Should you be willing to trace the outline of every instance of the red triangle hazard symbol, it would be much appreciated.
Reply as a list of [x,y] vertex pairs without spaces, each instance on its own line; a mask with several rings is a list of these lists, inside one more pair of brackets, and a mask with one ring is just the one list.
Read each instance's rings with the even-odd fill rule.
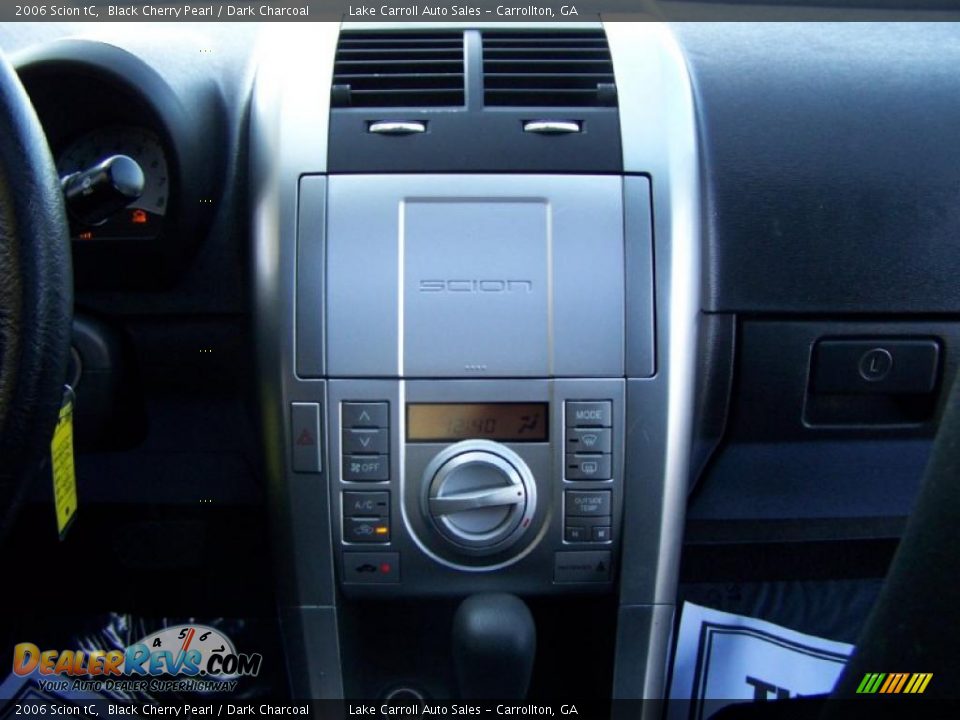
[[311,446],[316,444],[314,436],[306,429],[304,429],[297,438],[296,443],[299,446]]

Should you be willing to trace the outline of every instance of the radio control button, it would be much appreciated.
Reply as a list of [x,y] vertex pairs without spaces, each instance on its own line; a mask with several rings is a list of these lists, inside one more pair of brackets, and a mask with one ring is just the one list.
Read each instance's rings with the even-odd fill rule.
[[565,477],[569,480],[608,480],[612,478],[611,465],[611,454],[598,454],[594,455],[586,454],[566,454]]
[[344,517],[364,516],[369,517],[389,517],[390,504],[388,491],[366,492],[343,492],[343,513]]
[[567,490],[565,494],[565,513],[567,517],[595,517],[612,515],[611,496],[611,491],[607,490],[593,491],[579,491]]
[[384,402],[369,403],[365,402],[344,402],[342,406],[342,422],[344,428],[364,427],[369,428],[388,428],[388,404]]
[[565,411],[566,427],[612,427],[612,403],[608,401],[567,401]]
[[388,438],[386,429],[345,429],[343,433],[342,450],[344,454],[361,453],[382,454],[388,452]]
[[566,449],[568,453],[610,453],[612,446],[612,431],[608,428],[588,428],[582,429],[566,428]]
[[349,482],[354,481],[384,481],[389,479],[389,457],[384,455],[344,455],[342,466],[342,479]]

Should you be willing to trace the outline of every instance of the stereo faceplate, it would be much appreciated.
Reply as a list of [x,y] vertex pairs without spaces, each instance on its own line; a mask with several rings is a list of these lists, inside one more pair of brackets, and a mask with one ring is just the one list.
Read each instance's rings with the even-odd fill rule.
[[330,377],[488,378],[508,377],[624,377],[625,271],[623,178],[611,176],[477,175],[372,175],[329,177],[327,205],[327,370]]

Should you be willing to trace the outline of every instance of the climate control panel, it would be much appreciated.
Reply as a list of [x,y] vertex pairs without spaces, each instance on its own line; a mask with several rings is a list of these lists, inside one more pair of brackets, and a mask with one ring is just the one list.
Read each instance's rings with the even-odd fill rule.
[[339,579],[344,593],[359,596],[450,594],[488,590],[543,594],[611,590],[616,573],[622,502],[624,382],[615,378],[520,380],[332,380],[327,383],[326,419],[330,441],[330,492]]

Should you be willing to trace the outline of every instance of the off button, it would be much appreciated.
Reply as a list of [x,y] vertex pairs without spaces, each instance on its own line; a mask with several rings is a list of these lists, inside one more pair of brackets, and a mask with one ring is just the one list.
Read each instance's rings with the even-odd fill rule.
[[389,457],[385,455],[348,455],[343,457],[342,479],[349,482],[362,481],[386,481],[389,477]]

